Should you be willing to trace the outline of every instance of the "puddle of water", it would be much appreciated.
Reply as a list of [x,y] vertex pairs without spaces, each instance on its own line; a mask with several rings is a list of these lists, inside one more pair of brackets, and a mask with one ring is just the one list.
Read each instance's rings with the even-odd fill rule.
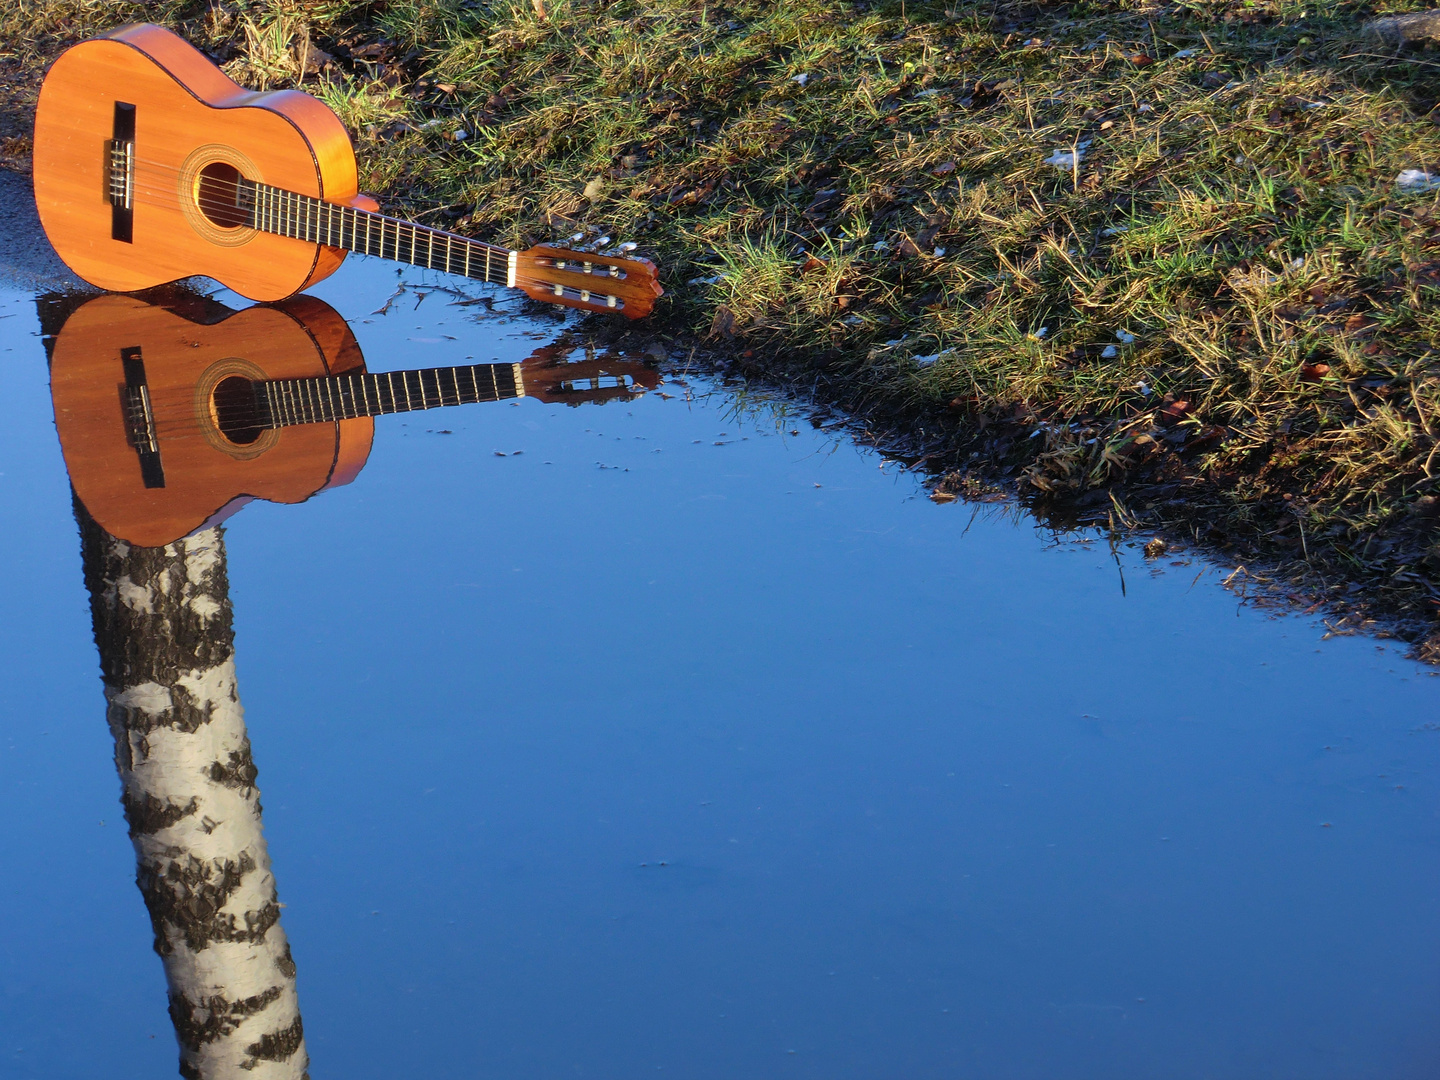
[[[1244,610],[1201,563],[1155,569],[1124,547],[1125,593],[1105,544],[1056,544],[1004,509],[930,505],[911,478],[764,401],[741,406],[726,389],[696,375],[635,399],[573,409],[531,398],[378,418],[373,448],[354,481],[295,506],[251,502],[225,526],[237,672],[314,1077],[870,1077],[1433,1076],[1440,1065],[1440,869],[1436,794],[1440,685],[1394,648],[1358,637],[1323,641],[1317,622]],[[11,415],[0,431],[0,566],[0,707],[7,718],[0,767],[0,853],[12,884],[0,897],[0,1077],[171,1076],[176,1064],[164,983],[121,814],[76,533],[32,296],[0,296],[0,373]],[[454,303],[436,279],[354,259],[315,292],[345,315],[372,370],[521,362],[564,326]]]

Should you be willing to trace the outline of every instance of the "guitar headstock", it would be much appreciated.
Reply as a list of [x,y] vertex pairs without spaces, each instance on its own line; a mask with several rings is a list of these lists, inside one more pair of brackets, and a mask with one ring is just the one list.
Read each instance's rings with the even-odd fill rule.
[[649,314],[663,290],[658,281],[657,267],[650,260],[571,251],[566,249],[540,245],[519,253],[516,258],[516,285],[534,299],[594,312],[619,313],[633,320]]
[[577,406],[581,404],[602,404],[615,399],[631,400],[661,385],[661,372],[641,361],[629,360],[617,354],[590,356],[574,361],[567,359],[576,351],[571,346],[546,346],[535,351],[520,364],[525,395],[547,402]]

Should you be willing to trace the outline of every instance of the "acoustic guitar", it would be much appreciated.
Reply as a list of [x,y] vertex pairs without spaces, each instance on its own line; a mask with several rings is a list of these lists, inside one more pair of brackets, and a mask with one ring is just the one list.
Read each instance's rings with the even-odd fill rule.
[[94,298],[73,312],[56,335],[51,354],[51,386],[57,432],[75,493],[92,517],[111,534],[139,546],[162,546],[225,519],[253,498],[291,504],[355,479],[369,457],[374,416],[527,396],[569,404],[632,398],[659,384],[660,374],[643,363],[606,355],[567,362],[574,346],[562,343],[541,348],[519,364],[486,364],[369,374],[355,337],[337,311],[315,297],[301,296],[236,312],[213,305],[224,317],[208,323],[187,312],[153,304],[137,296],[112,294]]
[[333,273],[352,251],[520,289],[533,298],[593,312],[616,312],[633,319],[647,315],[662,292],[653,262],[539,246],[521,252],[380,214],[376,201],[358,193],[354,149],[342,123],[324,103],[299,91],[251,92],[227,78],[204,54],[162,27],[139,23],[75,45],[55,61],[42,86],[35,119],[33,162],[35,195],[43,227],[58,254],[78,276],[102,289],[129,292],[202,274],[253,300],[275,301],[292,295]]

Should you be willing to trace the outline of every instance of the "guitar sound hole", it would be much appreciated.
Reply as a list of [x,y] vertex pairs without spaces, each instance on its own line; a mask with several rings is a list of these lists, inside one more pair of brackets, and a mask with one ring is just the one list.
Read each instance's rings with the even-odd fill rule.
[[199,172],[196,192],[199,209],[210,222],[219,228],[235,228],[248,224],[248,208],[244,204],[242,189],[240,183],[242,176],[236,168],[224,162],[212,162]]
[[221,381],[216,387],[213,394],[213,406],[215,422],[226,439],[237,445],[249,445],[255,442],[265,429],[258,405],[255,384],[248,379],[238,376],[231,376]]

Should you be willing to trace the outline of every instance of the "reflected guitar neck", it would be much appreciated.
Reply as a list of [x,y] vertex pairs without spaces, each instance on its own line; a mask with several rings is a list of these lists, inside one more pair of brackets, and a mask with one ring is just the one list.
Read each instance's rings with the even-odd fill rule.
[[[525,397],[520,365],[502,363],[375,373],[351,373],[311,378],[252,383],[254,397],[250,403],[236,403],[255,409],[256,427],[272,428],[334,421]],[[217,410],[224,411],[225,405],[217,400]]]

